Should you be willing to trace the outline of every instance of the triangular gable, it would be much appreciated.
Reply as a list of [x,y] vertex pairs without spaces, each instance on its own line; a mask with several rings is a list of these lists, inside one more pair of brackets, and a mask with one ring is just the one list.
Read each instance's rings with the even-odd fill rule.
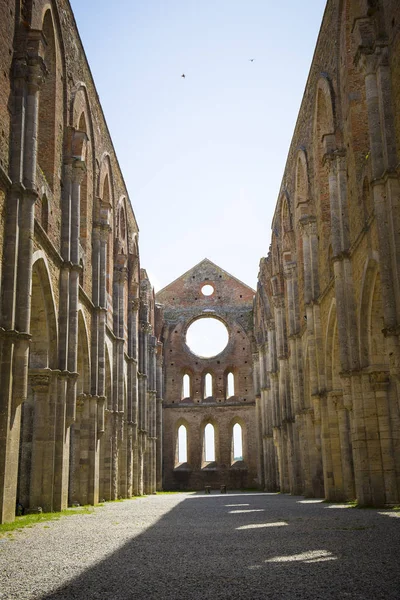
[[207,258],[205,258],[171,282],[166,286],[157,292],[156,297],[161,295],[176,283],[181,280],[188,278],[194,272],[199,269],[202,265],[206,264],[218,270],[223,273],[229,278],[234,280],[242,286],[248,290],[252,292],[252,294],[256,294],[256,291],[252,288],[231,274],[217,265],[217,264]]

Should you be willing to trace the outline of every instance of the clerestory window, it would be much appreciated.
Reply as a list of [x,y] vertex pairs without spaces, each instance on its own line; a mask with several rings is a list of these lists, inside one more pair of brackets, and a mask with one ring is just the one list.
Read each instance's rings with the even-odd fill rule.
[[190,375],[188,374],[184,374],[182,384],[182,399],[189,398],[191,395],[191,384]]
[[208,423],[204,430],[204,458],[205,462],[211,462],[215,461],[215,429],[212,424]]
[[235,395],[234,380],[234,376],[232,372],[229,372],[227,376],[227,398],[229,398]]
[[243,460],[243,434],[241,425],[238,423],[236,423],[233,428],[233,438],[232,442],[233,446],[233,462]]
[[177,455],[178,463],[187,463],[187,429],[185,425],[181,425],[178,429],[177,450]]
[[204,398],[212,397],[213,393],[213,379],[211,374],[207,373],[205,376],[204,385]]

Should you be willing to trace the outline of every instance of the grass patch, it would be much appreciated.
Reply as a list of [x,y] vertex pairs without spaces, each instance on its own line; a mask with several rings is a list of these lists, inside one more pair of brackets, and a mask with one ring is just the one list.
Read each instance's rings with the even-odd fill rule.
[[0,524],[0,537],[8,536],[13,532],[22,530],[24,528],[31,528],[37,524],[54,520],[58,520],[62,517],[77,514],[89,514],[94,511],[94,507],[84,507],[80,508],[72,508],[57,512],[42,513],[17,516],[13,522],[9,523]]

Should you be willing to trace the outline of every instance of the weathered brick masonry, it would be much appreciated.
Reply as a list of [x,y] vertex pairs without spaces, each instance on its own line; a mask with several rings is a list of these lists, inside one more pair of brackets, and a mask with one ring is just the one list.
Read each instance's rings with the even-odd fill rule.
[[258,350],[254,365],[262,417],[258,423],[259,441],[263,448],[261,478],[265,489],[343,500],[355,498],[362,504],[398,503],[400,499],[400,351],[399,344],[400,302],[400,187],[400,4],[395,0],[372,1],[352,0],[328,0],[289,154],[272,225],[272,241],[268,257],[261,260],[255,311],[255,332]]
[[[155,300],[163,306],[163,335],[165,385],[163,415],[164,424],[163,443],[163,480],[165,489],[202,489],[206,484],[215,489],[224,484],[231,489],[257,486],[257,442],[255,434],[256,412],[252,373],[252,361],[253,325],[252,320],[254,291],[205,258],[204,260],[158,293]],[[186,333],[189,326],[200,318],[214,318],[222,321],[228,329],[229,339],[226,347],[218,355],[207,358],[193,354],[186,342]],[[215,461],[207,461],[205,453],[205,426],[210,423],[215,429]],[[243,438],[243,460],[235,460],[233,454],[233,428],[236,423],[240,425]],[[178,455],[178,430],[180,426],[186,427],[187,445],[187,461],[181,462]],[[206,375],[212,378],[211,395],[207,392]],[[188,395],[183,394],[183,379],[188,376]],[[211,286],[209,296],[202,293],[203,286]],[[229,390],[228,379],[230,373],[233,381],[233,389]]]
[[152,491],[161,486],[161,389],[156,390],[156,370],[162,354],[153,333],[155,326],[153,293],[145,271],[139,269],[138,228],[68,0],[0,2],[0,233],[1,283],[0,352],[0,522],[13,520],[17,501],[26,509],[59,510],[74,502],[88,503]]
[[[272,242],[268,256],[262,259],[255,303],[252,290],[206,259],[155,296],[145,270],[140,268],[137,225],[68,0],[0,1],[0,522],[13,520],[17,501],[27,509],[58,510],[74,502],[85,503],[152,492],[164,486],[175,489],[225,485],[238,488],[259,485],[266,489],[378,505],[400,502],[400,153],[400,5],[398,0],[328,0],[288,158],[272,226]],[[219,355],[206,359],[194,355],[184,342],[188,325],[206,315],[222,320],[229,329],[229,343]],[[215,460],[206,459],[205,429],[211,425],[215,436]],[[187,459],[181,461],[178,430],[186,432]],[[234,450],[234,430],[241,426],[243,457]],[[214,287],[211,296],[200,293],[205,283]]]

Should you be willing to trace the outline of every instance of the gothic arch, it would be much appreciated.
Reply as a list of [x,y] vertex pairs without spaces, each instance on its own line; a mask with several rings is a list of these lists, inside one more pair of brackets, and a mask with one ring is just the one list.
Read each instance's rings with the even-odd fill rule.
[[128,253],[128,224],[126,206],[126,199],[124,196],[119,199],[115,213],[115,221],[114,226],[116,245],[116,252],[119,254],[123,254],[126,256]]
[[[114,184],[111,163],[110,155],[107,153],[103,153],[100,161],[99,170],[97,193],[98,197],[101,198],[104,202],[108,202],[113,209],[114,205]],[[106,178],[107,180],[107,186],[106,183]]]
[[332,151],[336,149],[335,130],[334,101],[330,83],[326,75],[322,75],[319,79],[316,88],[313,131],[314,177],[315,186],[314,193],[316,200],[316,213],[319,238],[318,268],[320,285],[323,290],[329,282],[329,275],[326,271],[326,263],[328,259],[329,246],[331,242],[331,212],[329,182],[329,162],[325,159]]
[[85,156],[84,157],[86,170],[81,183],[80,204],[80,243],[83,254],[82,259],[84,265],[91,260],[91,246],[90,242],[91,232],[91,224],[93,221],[93,200],[95,193],[95,148],[93,122],[90,107],[87,89],[84,83],[79,82],[72,93],[70,115],[70,123],[75,131],[86,134],[85,149]]
[[[191,400],[193,399],[194,381],[194,375],[193,371],[189,368],[185,367],[182,371],[181,375],[182,377],[182,400]],[[188,377],[189,379],[186,386],[185,385],[185,377]],[[189,394],[185,394],[186,389],[187,385],[188,387]]]
[[[108,410],[113,410],[113,387],[112,382],[113,378],[112,367],[112,361],[110,357],[110,350],[109,345],[106,341],[105,346],[105,388],[106,402],[106,406]],[[112,356],[112,350],[111,353]]]
[[332,299],[328,317],[328,321],[326,333],[325,346],[325,376],[327,391],[341,389],[340,372],[341,369],[339,351],[339,343],[337,326],[336,303],[335,299]]
[[175,442],[174,446],[175,450],[174,462],[174,466],[176,466],[183,463],[179,459],[179,431],[182,426],[185,427],[186,433],[186,455],[187,460],[183,462],[190,464],[190,451],[191,431],[189,422],[183,417],[181,417],[174,423],[174,438]]
[[296,224],[302,216],[307,216],[314,213],[314,208],[312,205],[309,190],[309,175],[307,155],[305,149],[301,148],[298,151],[295,159],[295,185],[294,202],[296,217]]
[[61,163],[61,157],[62,149],[58,132],[59,126],[63,127],[64,99],[62,77],[64,71],[60,46],[60,37],[51,6],[47,5],[43,12],[41,27],[45,39],[44,52],[44,62],[48,71],[40,91],[38,123],[38,136],[37,159],[42,173],[50,190],[54,191],[55,178],[57,163]]
[[370,357],[370,353],[369,349],[370,345],[370,337],[371,333],[370,328],[370,317],[371,313],[372,297],[376,279],[379,269],[379,260],[377,254],[373,253],[366,261],[364,267],[361,288],[360,301],[358,314],[359,318],[358,326],[360,334],[360,363],[361,367],[366,367],[369,363]]
[[114,247],[113,240],[114,235],[113,228],[113,211],[114,203],[113,182],[110,158],[108,154],[104,154],[101,160],[98,181],[98,196],[100,203],[98,209],[100,220],[107,223],[110,227],[107,244],[106,271],[106,290],[109,300],[108,304],[112,307],[113,274],[112,276],[113,266]]
[[202,462],[203,464],[207,462],[205,456],[205,432],[207,425],[212,425],[214,429],[214,442],[215,460],[212,462],[219,462],[220,451],[219,446],[219,428],[218,423],[211,415],[204,418],[201,423],[200,428],[200,436],[202,448]]
[[[212,397],[216,397],[216,378],[214,370],[207,367],[203,371],[201,375],[201,385],[202,399],[210,398]],[[211,394],[206,395],[207,389],[207,376],[211,376]]]
[[31,299],[31,319],[30,330],[32,337],[30,349],[29,367],[42,367],[57,368],[58,362],[58,336],[57,317],[54,298],[49,270],[46,257],[40,249],[33,256]]
[[381,285],[379,263],[376,255],[367,259],[364,269],[359,315],[360,347],[360,361],[362,367],[369,366],[375,366],[381,368],[388,368],[388,359],[386,349],[386,341],[383,332],[384,326],[384,322]]
[[78,358],[77,356],[78,370],[77,395],[82,394],[90,394],[90,350],[88,332],[86,323],[82,308],[78,311]]
[[335,135],[335,118],[334,99],[333,92],[330,80],[326,74],[321,74],[316,87],[316,93],[314,119],[314,145],[318,140],[318,136]]
[[229,426],[229,437],[231,441],[231,465],[234,461],[234,440],[233,438],[235,425],[239,425],[241,428],[242,455],[242,460],[245,461],[247,452],[247,430],[245,421],[241,417],[236,416],[231,419]]

